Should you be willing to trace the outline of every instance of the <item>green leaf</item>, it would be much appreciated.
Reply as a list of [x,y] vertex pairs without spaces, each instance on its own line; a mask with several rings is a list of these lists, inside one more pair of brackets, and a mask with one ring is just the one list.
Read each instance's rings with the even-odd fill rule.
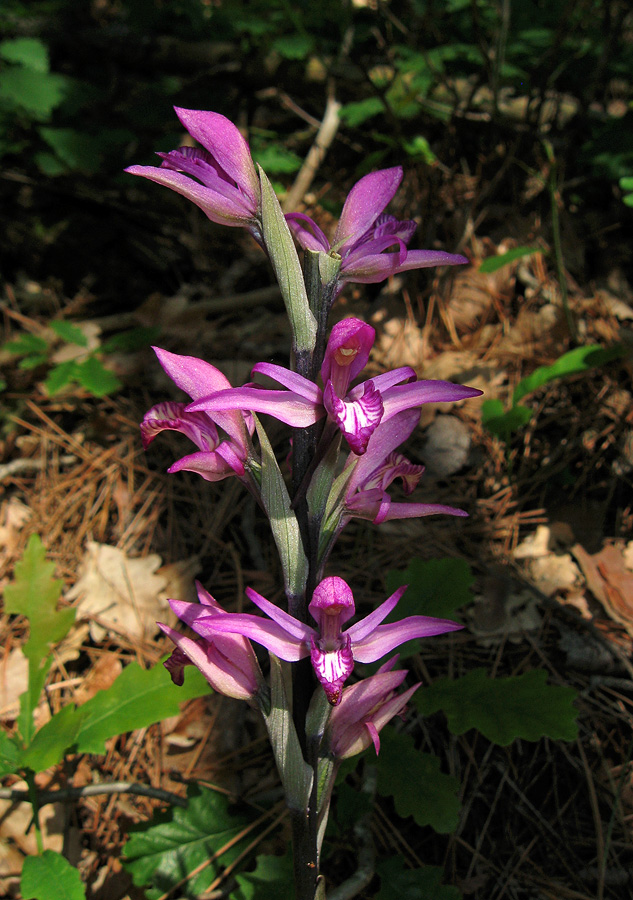
[[20,767],[29,768],[36,772],[40,772],[60,762],[66,753],[74,746],[83,715],[83,708],[76,710],[73,705],[68,705],[55,714],[43,727],[36,732],[30,744],[20,757],[19,761]]
[[0,730],[0,778],[18,771],[19,767],[19,758],[20,750],[17,740],[9,736],[4,730]]
[[[202,895],[223,868],[234,860],[242,850],[247,838],[235,840],[248,821],[244,816],[230,815],[228,801],[224,796],[206,789],[193,786],[188,791],[188,805],[185,809],[178,807],[156,815],[150,822],[131,826],[130,835],[123,851],[125,869],[131,873],[136,886],[151,885],[144,893],[148,900],[155,900],[163,894],[170,893],[179,883],[178,897],[195,899]],[[225,850],[226,845],[232,840],[237,841]],[[192,876],[181,884],[190,872]]]
[[543,252],[541,248],[525,247],[516,247],[501,255],[488,257],[480,264],[479,271],[483,273],[491,273],[495,272],[504,266],[513,262],[518,259],[538,253]]
[[76,325],[68,321],[62,320],[54,320],[50,322],[50,327],[60,338],[68,343],[78,345],[85,348],[88,344],[88,339],[82,330]]
[[261,855],[257,857],[257,863],[255,871],[237,874],[235,879],[239,887],[231,893],[231,900],[279,900],[286,897],[292,897],[294,888],[292,858],[289,853],[283,856]]
[[85,900],[85,891],[79,872],[60,854],[51,850],[46,850],[39,856],[28,856],[24,861],[20,885],[20,890],[23,900]]
[[76,381],[77,373],[77,364],[75,360],[69,360],[53,367],[44,383],[47,393],[52,396],[64,388],[70,383]]
[[406,868],[403,857],[393,857],[378,862],[376,870],[381,882],[381,886],[374,900],[392,900],[396,898],[400,900],[461,900],[461,892],[455,887],[440,884],[445,872],[439,867],[431,866],[415,869]]
[[16,67],[3,70],[0,80],[0,105],[6,105],[11,109],[22,111],[31,118],[38,121],[45,121],[49,119],[53,111],[62,103],[71,83],[70,79],[60,74],[39,72],[34,69],[23,67]]
[[75,376],[81,385],[95,397],[101,397],[111,393],[121,388],[123,383],[109,370],[105,368],[101,362],[94,355],[80,363],[76,363],[76,371]]
[[70,169],[56,156],[52,153],[44,151],[37,151],[33,157],[35,162],[41,173],[49,177],[56,177],[68,174]]
[[431,165],[437,162],[437,157],[433,152],[427,139],[421,135],[416,135],[412,140],[403,142],[403,146],[408,155],[416,158],[420,158],[429,165]]
[[507,442],[511,439],[511,434],[526,425],[532,417],[533,413],[531,409],[518,403],[505,412],[502,402],[496,398],[482,402],[482,424],[490,433]]
[[344,104],[339,111],[339,117],[343,122],[351,127],[357,127],[377,115],[383,114],[385,110],[384,102],[378,97],[370,97],[363,100]]
[[305,762],[293,720],[284,677],[290,671],[288,666],[270,652],[271,671],[270,675],[271,695],[271,708],[269,713],[263,715],[280,777],[283,785],[286,803],[290,809],[299,810],[305,809],[309,801],[313,778],[313,769]]
[[49,72],[49,59],[47,46],[35,38],[27,38],[23,37],[4,41],[0,43],[0,58],[12,63],[18,64],[41,73]]
[[290,174],[299,170],[302,164],[301,158],[281,144],[277,143],[272,143],[267,146],[252,151],[253,158],[267,173],[276,174]]
[[425,560],[413,557],[404,571],[389,571],[386,575],[385,580],[388,593],[392,593],[399,587],[406,584],[408,588],[397,607],[397,620],[412,615],[422,615],[443,618],[454,617],[454,611],[472,600],[472,588],[474,577],[467,561],[459,558],[441,558]]
[[412,700],[423,715],[430,715],[442,709],[446,715],[449,729],[458,736],[475,727],[491,742],[505,746],[518,738],[535,742],[542,737],[568,741],[576,740],[578,734],[576,721],[577,711],[573,705],[577,692],[569,686],[555,686],[546,684],[547,672],[543,670],[533,670],[522,675],[495,679],[490,678],[485,669],[479,668],[458,679],[440,678],[428,687],[420,688]]
[[291,326],[293,351],[299,356],[305,356],[314,350],[317,326],[315,318],[310,309],[302,270],[291,233],[271,184],[264,171],[258,166],[262,192],[262,227],[264,240],[284,301]]
[[309,55],[313,48],[314,44],[314,40],[309,34],[293,34],[295,35],[281,36],[274,40],[272,46],[282,56],[287,59],[299,60],[304,59]]
[[148,347],[154,343],[158,338],[161,332],[160,327],[137,327],[120,333],[113,336],[103,343],[100,349],[101,353],[108,353],[118,351],[129,352],[134,351]]
[[40,354],[48,350],[48,343],[44,338],[28,333],[24,333],[2,345],[2,350],[18,355],[35,354]]
[[564,354],[551,365],[537,368],[533,373],[519,382],[513,394],[513,406],[517,404],[525,395],[558,378],[581,373],[626,356],[626,348],[622,345],[616,345],[609,348],[603,348],[598,345],[590,345],[590,346],[578,347]]
[[30,538],[22,559],[15,565],[15,582],[5,587],[5,608],[8,613],[25,615],[30,621],[30,637],[22,649],[29,661],[37,665],[48,656],[52,645],[62,640],[71,628],[75,618],[75,610],[70,608],[57,611],[57,602],[61,594],[63,582],[52,578],[55,567],[54,563],[46,562],[45,550],[38,535],[33,534]]
[[17,367],[23,370],[32,370],[48,362],[48,354],[38,354],[40,355],[27,356],[20,360]]
[[138,663],[133,662],[124,669],[109,689],[99,692],[76,711],[81,715],[81,722],[76,737],[77,751],[85,753],[105,753],[105,741],[115,735],[142,728],[178,713],[181,702],[211,693],[210,687],[199,671],[193,667],[186,667],[184,686],[180,687],[173,684],[164,666],[158,665],[148,670],[142,669]]
[[457,779],[441,772],[439,758],[416,749],[410,736],[388,729],[381,734],[381,746],[378,769],[378,792],[383,796],[392,796],[399,816],[405,818],[411,815],[420,827],[429,825],[440,833],[451,833],[457,826],[460,806],[458,795],[460,785]]
[[262,463],[261,472],[261,499],[268,516],[283,570],[286,593],[288,598],[301,596],[305,589],[308,572],[308,563],[301,538],[298,521],[294,511],[291,507],[290,497],[271,445],[265,431],[255,415],[255,423],[260,443]]
[[633,191],[633,177],[625,176],[620,179],[619,185],[622,190],[629,191]]
[[102,163],[102,157],[101,146],[98,138],[70,128],[57,128],[43,127],[38,130],[42,138],[54,152],[57,158],[62,161],[69,170],[82,172],[89,175],[98,172]]

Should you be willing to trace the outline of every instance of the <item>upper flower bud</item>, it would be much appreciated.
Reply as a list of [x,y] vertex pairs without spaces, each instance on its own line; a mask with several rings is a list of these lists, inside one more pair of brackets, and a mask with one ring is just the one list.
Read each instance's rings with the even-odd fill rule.
[[165,153],[158,153],[163,161],[160,167],[134,165],[124,171],[164,185],[189,199],[202,209],[209,219],[219,224],[248,227],[257,239],[259,234],[260,196],[259,180],[247,143],[235,125],[222,115],[206,111],[175,108],[177,115],[188,132],[204,149],[185,147]]

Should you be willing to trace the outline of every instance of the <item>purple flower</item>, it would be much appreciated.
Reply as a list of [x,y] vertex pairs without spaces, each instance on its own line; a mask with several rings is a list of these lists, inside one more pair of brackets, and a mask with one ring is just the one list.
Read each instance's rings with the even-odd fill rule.
[[[263,689],[264,681],[252,647],[247,639],[238,634],[218,633],[211,639],[196,640],[182,635],[167,625],[159,623],[159,627],[176,644],[176,649],[164,664],[170,673],[173,683],[183,685],[183,668],[188,665],[195,665],[202,673],[213,689],[224,695],[238,699],[251,699]],[[188,624],[192,624],[188,608],[201,606],[208,617],[225,617],[229,615],[198,582],[197,587],[200,604],[182,604],[178,601],[169,601],[177,615]]]
[[377,524],[390,520],[440,514],[467,516],[465,511],[445,505],[408,502],[393,502],[386,489],[397,479],[401,479],[404,493],[408,495],[414,491],[424,471],[424,466],[414,464],[396,450],[412,433],[418,424],[419,416],[416,410],[404,410],[386,423],[381,423],[371,436],[365,453],[361,456],[350,453],[345,467],[355,466],[346,489],[341,528],[353,517],[366,518]]
[[408,674],[406,670],[390,671],[397,660],[397,656],[380,668],[376,674],[343,689],[341,701],[331,712],[326,736],[331,754],[336,758],[343,759],[357,755],[373,743],[376,753],[380,750],[379,732],[395,716],[401,713],[411,697],[420,685],[420,682],[401,694],[394,693]]
[[277,365],[262,362],[255,365],[252,371],[268,376],[287,389],[282,391],[264,389],[256,385],[250,385],[209,395],[189,405],[187,410],[213,412],[239,409],[269,414],[294,427],[306,427],[313,424],[325,415],[341,430],[352,450],[360,456],[365,452],[371,436],[380,423],[387,422],[400,412],[431,402],[452,402],[476,396],[482,391],[444,381],[418,381],[413,367],[402,367],[376,376],[350,389],[350,382],[365,367],[375,335],[374,328],[359,320],[352,318],[341,321],[332,329],[321,370],[324,387],[323,391],[313,382],[296,373]]
[[[169,474],[183,470],[196,472],[209,481],[218,481],[234,474],[246,480],[245,464],[249,453],[249,437],[254,427],[250,417],[246,418],[238,411],[221,412],[210,415],[205,412],[192,413],[187,411],[185,403],[167,401],[152,407],[146,414],[141,424],[141,434],[145,450],[159,433],[166,430],[177,431],[187,436],[198,448],[197,452],[181,458],[168,469]],[[210,364],[196,358],[178,355],[158,348],[154,348],[160,362],[168,376],[194,400],[212,391],[220,391],[232,388],[230,383],[222,373]],[[221,437],[216,426],[220,427],[227,437]]]
[[391,624],[381,624],[395,607],[407,586],[401,587],[373,612],[343,632],[340,627],[354,615],[355,607],[352,591],[343,579],[335,576],[325,578],[316,588],[309,606],[310,613],[318,625],[316,629],[299,621],[250,588],[245,593],[270,619],[250,614],[234,613],[221,616],[209,615],[203,606],[179,601],[170,601],[171,607],[178,616],[189,624],[198,635],[212,642],[217,633],[239,634],[260,644],[281,659],[291,662],[310,656],[315,673],[332,705],[337,705],[340,701],[343,684],[352,672],[355,661],[363,663],[374,662],[406,641],[460,629],[461,625],[448,620],[422,616],[413,616]]
[[395,194],[402,179],[403,171],[400,166],[367,174],[352,188],[345,202],[340,219],[331,244],[317,224],[307,214],[291,213],[286,216],[295,238],[304,249],[338,253],[342,258],[337,294],[345,281],[366,282],[379,282],[394,274],[411,269],[442,265],[452,265],[469,263],[466,257],[440,251],[408,250],[407,246],[417,227],[413,220],[401,221],[382,212]]
[[235,125],[222,115],[206,111],[175,108],[176,113],[187,131],[204,149],[185,147],[166,153],[157,153],[163,161],[160,167],[134,165],[126,169],[128,173],[141,176],[170,188],[195,203],[214,222],[230,226],[243,226],[252,230],[257,238],[259,231],[260,185],[248,145]]

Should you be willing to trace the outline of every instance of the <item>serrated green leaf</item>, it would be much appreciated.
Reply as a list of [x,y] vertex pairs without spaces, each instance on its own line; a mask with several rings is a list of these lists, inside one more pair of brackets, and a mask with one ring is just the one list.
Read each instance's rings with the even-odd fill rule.
[[78,382],[95,397],[101,397],[116,391],[122,387],[122,382],[93,355],[81,363],[76,363],[76,371],[75,376]]
[[479,271],[483,273],[492,273],[497,271],[504,266],[513,262],[518,259],[538,253],[543,252],[541,248],[525,247],[518,247],[510,250],[503,254],[489,257],[480,263]]
[[446,714],[449,730],[458,736],[475,727],[491,742],[505,746],[518,738],[535,742],[543,737],[567,741],[575,740],[578,734],[576,721],[577,711],[573,704],[577,692],[569,686],[548,685],[546,670],[533,670],[522,675],[495,679],[490,678],[485,669],[479,668],[458,679],[440,678],[430,686],[419,689],[412,700],[423,715],[430,715],[440,710]]
[[0,58],[12,63],[21,65],[39,72],[44,73],[49,72],[49,64],[48,47],[38,39],[22,37],[3,41],[0,44]]
[[406,868],[404,859],[400,857],[394,857],[377,863],[376,870],[381,882],[381,886],[374,900],[392,900],[396,898],[400,900],[461,900],[462,895],[456,887],[440,884],[445,872],[439,867],[431,866],[415,869]]
[[410,736],[387,729],[381,735],[381,747],[378,768],[378,792],[383,796],[392,796],[399,815],[404,818],[412,815],[419,826],[431,825],[438,833],[451,833],[457,826],[460,806],[458,795],[460,785],[457,779],[441,772],[439,759],[416,749]]
[[73,360],[69,360],[53,367],[48,376],[44,382],[48,395],[53,396],[69,384],[76,381],[76,373],[77,363]]
[[186,667],[184,685],[180,687],[173,684],[168,673],[161,664],[147,670],[142,669],[138,663],[129,664],[108,689],[99,692],[76,712],[81,714],[81,723],[76,735],[77,751],[85,753],[105,753],[105,741],[115,735],[142,728],[178,713],[181,702],[211,693],[211,689],[201,673],[193,667]]
[[43,727],[36,732],[30,744],[20,757],[19,761],[20,767],[29,768],[36,772],[42,771],[60,762],[64,756],[75,744],[77,733],[81,724],[83,713],[83,709],[76,710],[72,704],[63,708],[52,717]]
[[48,344],[44,338],[29,333],[25,333],[3,344],[1,349],[8,352],[18,355],[35,354],[40,354],[48,349]]
[[50,850],[46,850],[39,856],[28,856],[24,861],[20,885],[20,890],[23,900],[85,900],[85,891],[79,872],[60,854]]
[[85,348],[88,344],[87,337],[79,327],[71,322],[63,320],[52,320],[49,326],[60,338],[68,343],[75,344]]
[[5,105],[11,109],[21,111],[37,121],[45,121],[49,119],[53,111],[62,103],[71,83],[70,79],[60,74],[45,72],[40,72],[34,69],[18,66],[3,70],[0,82],[0,105]]
[[255,871],[237,874],[235,879],[239,887],[231,893],[231,900],[280,900],[280,898],[292,897],[294,888],[292,858],[289,853],[284,856],[261,855],[257,857],[257,863]]
[[[237,837],[248,821],[244,816],[231,815],[227,798],[217,793],[193,786],[188,790],[188,808],[173,808],[165,813],[158,813],[150,822],[130,827],[130,836],[123,850],[124,868],[132,874],[136,886],[152,886],[144,892],[148,900],[154,900],[163,894],[171,891],[196,869],[201,869],[179,887],[179,897],[197,899],[209,886],[222,868],[233,861],[243,848],[246,838],[236,842],[225,851],[225,846]],[[219,857],[214,856],[224,850]]]
[[19,760],[20,749],[16,740],[8,735],[4,730],[0,730],[0,778],[18,771],[19,767],[18,758]]
[[530,393],[555,379],[585,372],[625,356],[627,351],[623,345],[618,345],[608,348],[604,348],[598,345],[590,345],[591,346],[577,347],[564,354],[551,365],[539,367],[531,374],[519,382],[513,394],[513,407],[527,394]]
[[30,636],[23,648],[23,652],[28,659],[38,665],[49,654],[51,646],[64,638],[70,629],[75,619],[75,610],[69,608],[57,610],[57,603],[61,594],[63,582],[52,577],[55,568],[54,564],[46,561],[46,553],[39,536],[34,534],[30,538],[22,559],[15,565],[15,581],[5,588],[5,608],[8,613],[25,615],[30,621]]

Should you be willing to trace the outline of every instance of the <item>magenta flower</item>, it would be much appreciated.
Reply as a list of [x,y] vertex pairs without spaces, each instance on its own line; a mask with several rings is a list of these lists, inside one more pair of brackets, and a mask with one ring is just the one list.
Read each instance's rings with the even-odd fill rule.
[[163,160],[160,167],[134,165],[126,169],[128,173],[140,176],[168,187],[195,203],[214,222],[230,226],[243,226],[249,228],[257,238],[259,231],[260,185],[248,145],[235,125],[222,115],[206,111],[175,108],[176,113],[187,131],[204,149],[185,147],[166,153],[157,153]]
[[409,502],[393,502],[386,489],[397,479],[401,480],[404,493],[409,496],[416,487],[424,471],[424,466],[411,463],[405,456],[396,450],[412,433],[418,424],[419,416],[416,410],[405,410],[377,428],[372,434],[365,453],[361,456],[350,454],[345,467],[355,466],[347,486],[341,528],[353,517],[368,519],[377,524],[393,519],[412,518],[438,514],[445,514],[464,517],[468,514],[460,509],[441,504],[432,504]]
[[[248,640],[239,634],[221,633],[214,635],[212,640],[207,639],[197,640],[184,636],[165,624],[158,623],[160,628],[176,644],[176,649],[164,664],[175,684],[182,685],[184,680],[183,670],[186,665],[194,665],[198,668],[214,690],[226,696],[238,699],[251,699],[262,690],[264,683],[263,677],[253,650]],[[208,617],[225,617],[229,615],[200,584],[196,583],[200,604],[185,604],[183,609],[179,601],[169,601],[182,620],[190,624],[189,607],[202,607]]]
[[[152,407],[146,414],[141,424],[141,434],[145,450],[159,433],[166,430],[177,431],[187,436],[198,448],[197,452],[181,458],[168,469],[169,474],[183,470],[196,472],[209,481],[218,481],[234,474],[246,480],[245,465],[249,452],[249,436],[253,431],[252,417],[246,417],[237,411],[221,412],[210,415],[204,412],[194,413],[188,412],[185,403],[167,401]],[[177,355],[158,348],[154,348],[162,367],[172,380],[194,400],[212,391],[231,389],[230,382],[219,370],[204,361],[191,357]],[[217,426],[221,428],[227,437],[220,437]]]
[[331,755],[339,759],[349,758],[360,753],[373,743],[376,753],[380,750],[379,732],[394,717],[403,711],[412,695],[420,685],[420,682],[401,694],[394,693],[408,675],[406,670],[390,671],[397,660],[397,656],[380,668],[376,674],[343,689],[341,701],[331,712],[326,735]]
[[305,249],[338,253],[342,258],[337,294],[345,281],[370,283],[383,281],[391,275],[411,269],[442,265],[464,264],[469,262],[466,257],[441,251],[419,250],[408,250],[407,246],[417,227],[413,220],[401,221],[382,212],[395,194],[402,179],[403,171],[400,166],[367,174],[352,188],[345,202],[340,219],[331,244],[320,228],[309,216],[299,213],[289,213],[286,218],[297,241]]
[[310,613],[318,625],[316,629],[299,621],[250,588],[245,593],[270,619],[250,614],[234,613],[221,616],[209,614],[203,606],[179,601],[169,601],[173,611],[204,639],[212,641],[217,633],[238,634],[255,641],[283,660],[293,662],[310,656],[315,673],[332,705],[337,705],[340,701],[343,684],[352,672],[355,661],[363,663],[374,662],[406,641],[460,629],[461,625],[448,620],[422,616],[413,616],[391,624],[381,624],[395,607],[407,586],[401,587],[373,612],[343,632],[340,627],[354,615],[355,607],[352,591],[343,579],[333,576],[324,579],[316,588],[309,606]]
[[473,397],[482,392],[476,389],[443,381],[417,381],[415,370],[410,367],[402,367],[376,376],[350,389],[350,382],[366,365],[375,336],[374,328],[357,319],[351,318],[340,322],[332,329],[321,370],[325,390],[303,376],[277,365],[262,362],[255,365],[252,371],[268,376],[287,389],[282,391],[264,389],[256,385],[250,385],[209,395],[189,405],[187,411],[208,411],[214,415],[219,411],[240,409],[269,414],[294,427],[308,427],[326,415],[342,432],[354,453],[361,456],[365,451],[371,436],[380,423],[387,422],[400,412],[431,402],[452,402]]

